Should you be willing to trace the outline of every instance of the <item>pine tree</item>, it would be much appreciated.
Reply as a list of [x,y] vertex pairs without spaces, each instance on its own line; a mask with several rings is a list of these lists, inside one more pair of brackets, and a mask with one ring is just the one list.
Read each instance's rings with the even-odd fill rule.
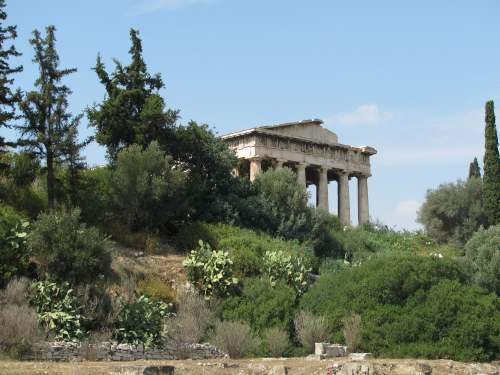
[[[0,129],[10,127],[12,121],[17,119],[15,108],[21,98],[20,90],[13,91],[11,87],[14,81],[11,76],[22,71],[22,66],[10,67],[10,59],[21,55],[16,49],[14,45],[6,46],[7,43],[17,38],[17,33],[16,26],[5,26],[3,22],[7,19],[7,14],[5,10],[6,5],[5,0],[0,0]],[[4,137],[0,136],[0,155],[6,152],[6,147],[11,146],[15,144],[6,141]],[[0,162],[0,170],[9,166]]]
[[178,111],[172,110],[165,110],[165,103],[158,91],[165,86],[159,74],[153,76],[147,71],[147,67],[142,55],[142,44],[138,31],[131,29],[130,34],[132,45],[129,51],[131,58],[131,64],[126,66],[115,60],[115,72],[108,74],[99,54],[94,70],[106,90],[106,98],[102,103],[89,108],[87,112],[90,124],[96,128],[96,138],[97,142],[107,147],[108,157],[114,161],[118,152],[132,144],[139,144],[145,149],[154,139],[162,143],[162,139],[168,137],[178,118]]
[[473,161],[473,162],[470,163],[469,168],[469,173],[468,178],[481,178],[481,174],[480,167],[476,156]]
[[75,119],[68,111],[68,97],[72,91],[65,85],[61,84],[62,78],[77,71],[75,69],[59,69],[59,57],[55,47],[55,26],[48,26],[46,30],[46,36],[42,37],[41,33],[36,29],[33,33],[34,37],[29,41],[35,51],[35,56],[33,60],[39,67],[39,76],[35,83],[36,91],[32,91],[25,94],[20,106],[24,119],[24,124],[16,127],[22,133],[18,144],[26,147],[40,158],[45,160],[47,172],[47,192],[49,209],[54,208],[55,200],[55,180],[54,169],[64,152],[64,143]]
[[70,120],[68,124],[68,128],[61,149],[62,159],[68,168],[67,173],[68,190],[70,202],[72,206],[78,206],[78,194],[81,184],[81,171],[86,168],[85,158],[81,155],[81,151],[94,139],[89,137],[80,142],[78,139],[79,134],[78,129],[83,115],[79,115]]
[[485,212],[489,225],[494,225],[500,222],[500,159],[498,147],[498,139],[495,121],[494,106],[494,101],[487,101],[485,111],[486,112],[485,119],[486,124],[485,129],[485,144],[484,165],[483,188],[483,195]]

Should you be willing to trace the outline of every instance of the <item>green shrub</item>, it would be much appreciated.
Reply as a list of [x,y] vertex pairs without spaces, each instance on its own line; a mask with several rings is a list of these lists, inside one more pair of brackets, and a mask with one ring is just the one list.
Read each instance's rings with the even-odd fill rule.
[[21,275],[25,272],[28,265],[30,252],[26,242],[27,236],[28,222],[23,220],[13,209],[7,206],[0,205],[0,288],[5,287],[11,278],[17,275]]
[[200,240],[198,249],[192,251],[186,258],[183,263],[187,273],[188,280],[192,283],[207,297],[214,295],[221,296],[229,295],[231,290],[238,282],[237,278],[232,277],[232,261],[229,257],[229,253],[222,251],[212,250],[209,244],[207,244]]
[[32,231],[29,237],[29,244],[40,266],[42,272],[62,281],[69,281],[72,285],[95,282],[109,273],[111,262],[110,248],[107,239],[101,235],[97,229],[81,223],[79,219],[80,212],[77,208],[70,210],[64,210],[41,214],[33,225]]
[[302,245],[297,241],[288,241],[272,237],[264,233],[223,224],[211,224],[198,222],[184,227],[177,236],[179,247],[184,250],[190,250],[196,247],[200,239],[209,244],[214,248],[227,251],[233,263],[233,271],[236,277],[249,277],[259,275],[264,267],[264,255],[268,252],[282,252],[286,254],[290,254],[293,258],[300,257],[307,268],[317,268],[317,261],[309,247]]
[[375,257],[356,267],[322,275],[301,300],[301,306],[326,317],[335,339],[341,341],[342,319],[353,312],[359,314],[363,321],[363,338],[360,349],[386,356],[406,356],[445,357],[462,360],[488,360],[499,356],[499,298],[466,285],[467,278],[458,263],[449,259],[432,257],[391,255]]
[[68,341],[78,341],[86,334],[82,327],[84,319],[82,312],[83,308],[79,303],[68,283],[63,283],[59,285],[51,281],[41,281],[33,284],[31,303],[35,306],[40,321],[45,328],[54,335],[57,340]]
[[142,345],[146,348],[153,347],[160,347],[164,344],[165,335],[164,322],[170,314],[170,309],[168,305],[163,302],[155,300],[145,295],[139,295],[135,301],[123,305],[118,315],[113,336],[119,342],[124,342],[135,346]]
[[273,287],[268,279],[251,278],[244,280],[244,284],[241,296],[234,296],[227,299],[221,304],[223,320],[239,321],[248,322],[254,331],[261,333],[266,329],[270,327],[277,327],[285,330],[291,334],[293,331],[293,319],[295,311],[295,291],[282,282],[277,282]]
[[486,219],[483,208],[482,195],[482,180],[478,178],[471,178],[464,182],[459,180],[455,183],[443,184],[436,189],[427,191],[426,199],[418,214],[418,221],[423,224],[427,233],[436,240],[441,243],[450,241],[454,241],[463,244],[478,230],[480,226],[486,224]]
[[308,275],[311,269],[306,266],[300,257],[293,257],[289,254],[287,254],[282,251],[269,251],[265,253],[264,260],[264,272],[268,275],[273,286],[280,280],[282,280],[294,289],[299,296],[307,290],[308,284]]
[[497,295],[500,295],[500,224],[498,225],[489,227],[487,230],[481,229],[473,235],[467,243],[465,247],[466,254],[465,255],[466,262],[472,271],[472,278],[478,285],[491,292],[496,292]]
[[279,170],[269,170],[263,173],[259,174],[254,182],[257,193],[258,204],[259,208],[258,213],[258,221],[253,223],[255,227],[259,228],[273,235],[281,236],[290,239],[302,239],[306,238],[311,229],[311,211],[307,204],[308,200],[308,194],[305,188],[298,183],[294,172],[288,168],[284,168]]
[[116,163],[116,167],[113,171],[111,177],[110,191],[112,206],[115,212],[116,219],[127,225],[131,230],[146,229],[150,230],[157,229],[164,229],[174,225],[176,220],[184,219],[186,208],[183,203],[184,199],[180,196],[184,183],[184,175],[181,170],[173,167],[172,158],[164,153],[155,141],[145,149],[135,143],[119,152]]

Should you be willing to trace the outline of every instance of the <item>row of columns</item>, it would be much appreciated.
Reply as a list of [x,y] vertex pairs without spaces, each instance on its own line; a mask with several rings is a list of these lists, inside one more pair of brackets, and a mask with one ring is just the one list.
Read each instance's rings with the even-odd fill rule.
[[[349,173],[345,171],[335,171],[338,178],[338,214],[340,222],[344,225],[351,225],[350,210],[349,179]],[[367,180],[368,176],[363,175],[357,175],[358,185],[358,220],[359,224],[363,224],[368,223],[369,219],[368,185]],[[328,182],[328,168],[324,167],[318,169],[319,176],[317,185],[317,207],[329,211]],[[306,188],[306,169],[307,165],[304,163],[295,163],[295,167],[298,183]],[[250,159],[250,179],[252,182],[261,171],[261,158]],[[274,165],[275,169],[283,168],[284,161],[277,161]]]

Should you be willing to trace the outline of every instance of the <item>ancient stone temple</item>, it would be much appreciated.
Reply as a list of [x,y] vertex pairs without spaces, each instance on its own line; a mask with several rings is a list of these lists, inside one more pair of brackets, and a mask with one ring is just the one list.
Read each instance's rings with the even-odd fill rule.
[[323,122],[317,119],[267,126],[262,126],[225,135],[221,138],[235,151],[240,161],[238,170],[234,172],[242,176],[247,176],[252,182],[260,172],[272,168],[276,169],[284,167],[290,168],[295,171],[299,183],[306,187],[314,183],[316,187],[317,206],[328,211],[329,206],[328,183],[335,180],[338,184],[338,215],[341,222],[345,225],[351,224],[349,189],[349,179],[356,177],[358,185],[358,223],[366,223],[369,219],[368,184],[367,179],[371,176],[370,165],[370,157],[378,152],[373,148],[366,146],[356,147],[339,143],[338,138],[336,134],[322,127]]

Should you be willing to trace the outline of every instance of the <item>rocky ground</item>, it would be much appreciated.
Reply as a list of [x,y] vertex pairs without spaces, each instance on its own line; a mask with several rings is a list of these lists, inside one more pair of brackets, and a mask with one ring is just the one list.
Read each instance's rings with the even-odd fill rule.
[[303,358],[279,359],[218,360],[198,361],[187,360],[181,361],[167,361],[107,362],[78,362],[68,363],[18,362],[0,361],[0,375],[7,375],[101,375],[138,375],[142,374],[159,375],[167,374],[200,375],[294,375],[423,375],[443,375],[448,374],[471,375],[498,375],[500,371],[500,361],[486,364],[470,363],[464,363],[446,360],[382,359],[374,359],[362,361],[354,361],[346,359],[328,360],[307,360]]

